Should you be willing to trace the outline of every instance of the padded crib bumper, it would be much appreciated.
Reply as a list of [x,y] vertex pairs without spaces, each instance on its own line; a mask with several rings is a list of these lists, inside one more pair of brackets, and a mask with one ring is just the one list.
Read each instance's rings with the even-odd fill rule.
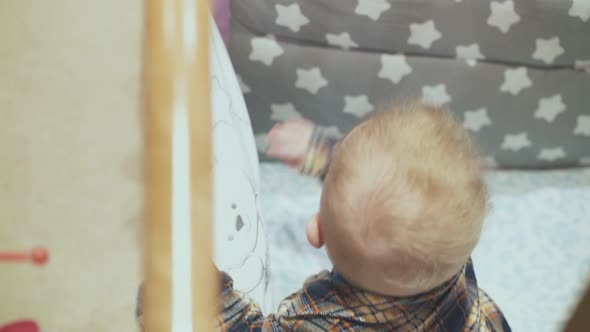
[[295,4],[284,5],[264,0],[232,1],[232,27],[230,39],[230,55],[240,78],[260,150],[264,149],[264,136],[274,123],[298,116],[306,117],[326,127],[336,135],[344,134],[368,113],[390,100],[402,97],[418,97],[430,103],[447,106],[474,136],[489,164],[506,168],[553,168],[579,166],[590,163],[590,70],[590,60],[590,13],[574,3],[553,4],[528,1],[516,3],[509,1],[460,2],[454,1],[421,2],[379,1],[300,1]]

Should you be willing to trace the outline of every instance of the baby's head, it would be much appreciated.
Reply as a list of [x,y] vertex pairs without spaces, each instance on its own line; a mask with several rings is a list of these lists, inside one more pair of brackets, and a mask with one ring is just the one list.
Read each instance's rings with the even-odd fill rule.
[[325,179],[319,214],[308,222],[307,234],[311,244],[318,247],[325,243],[334,268],[350,282],[358,287],[383,294],[403,296],[418,294],[437,287],[453,277],[467,261],[479,239],[483,221],[487,211],[487,194],[479,162],[466,133],[450,114],[437,108],[416,103],[406,103],[395,106],[368,119],[353,129],[340,144]]

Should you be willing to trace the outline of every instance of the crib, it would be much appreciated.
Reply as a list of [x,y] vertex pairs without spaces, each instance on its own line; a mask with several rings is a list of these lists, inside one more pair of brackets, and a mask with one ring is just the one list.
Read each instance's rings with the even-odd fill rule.
[[[105,0],[100,2],[7,0],[0,3],[0,89],[2,173],[0,180],[0,252],[24,252],[38,245],[48,249],[49,259],[45,265],[0,262],[0,324],[27,318],[37,322],[41,331],[133,331],[139,327],[134,318],[138,286],[146,279],[145,331],[212,331],[217,281],[210,266],[211,260],[236,279],[236,287],[257,299],[268,312],[308,274],[329,265],[324,253],[304,248],[298,234],[307,213],[316,206],[321,186],[316,180],[303,178],[285,166],[264,162],[260,166],[256,152],[262,141],[259,122],[251,122],[242,93],[251,106],[253,96],[247,93],[248,66],[239,64],[236,77],[222,39],[210,18],[205,1],[127,1]],[[520,302],[513,293],[517,284],[497,283],[507,275],[494,275],[497,266],[521,266],[529,263],[539,269],[522,272],[533,287],[559,288],[557,274],[537,253],[540,246],[556,244],[546,235],[559,233],[559,240],[572,239],[565,251],[547,250],[552,260],[563,254],[559,266],[575,265],[562,273],[568,285],[559,292],[550,293],[551,299],[564,300],[542,310],[558,312],[545,320],[535,314],[536,306],[523,311],[524,318],[534,321],[528,330],[562,329],[569,318],[589,276],[588,257],[578,254],[588,248],[586,222],[590,197],[590,169],[578,168],[543,172],[505,171],[490,173],[488,178],[497,208],[474,259],[486,262],[478,267],[482,285],[495,295],[513,318],[523,303],[531,303],[542,293],[520,294]],[[505,227],[513,226],[510,215],[518,215],[526,221],[516,226],[519,234],[535,234],[534,246],[509,247],[531,239],[527,237],[506,237]],[[234,64],[238,64],[237,38],[249,32],[242,29],[228,39]],[[521,250],[532,255],[517,257],[513,265],[505,265],[511,250]],[[534,230],[537,218],[552,218],[556,223]],[[573,213],[561,216],[556,209],[565,206]],[[577,317],[587,317],[587,308],[576,312]],[[279,263],[292,256],[289,267]],[[564,229],[558,224],[573,221]]]

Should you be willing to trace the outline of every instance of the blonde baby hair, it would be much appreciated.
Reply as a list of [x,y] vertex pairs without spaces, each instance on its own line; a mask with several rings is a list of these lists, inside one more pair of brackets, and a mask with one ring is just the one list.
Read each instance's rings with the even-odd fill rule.
[[487,191],[482,175],[481,166],[468,135],[446,110],[416,102],[405,102],[391,106],[384,112],[379,112],[356,127],[347,135],[338,148],[325,179],[319,218],[328,253],[336,270],[350,282],[362,288],[382,294],[404,296],[417,294],[439,286],[459,272],[468,259],[479,239],[487,207]]

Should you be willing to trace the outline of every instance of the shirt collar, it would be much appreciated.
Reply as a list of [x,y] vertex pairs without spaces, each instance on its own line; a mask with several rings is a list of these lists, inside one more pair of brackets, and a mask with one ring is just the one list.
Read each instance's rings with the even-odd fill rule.
[[[472,297],[467,294],[467,281],[465,277],[465,267],[450,280],[442,285],[430,291],[413,296],[405,297],[385,296],[357,288],[347,282],[341,274],[335,271],[323,273],[306,284],[304,291],[308,294],[323,294],[321,298],[310,300],[318,303],[318,306],[305,306],[298,314],[317,315],[319,306],[322,315],[368,324],[386,324],[391,327],[400,328],[409,324],[428,324],[428,322],[439,321],[447,316],[456,317],[457,311],[468,314],[473,303]],[[328,288],[330,292],[317,292],[322,288]]]

